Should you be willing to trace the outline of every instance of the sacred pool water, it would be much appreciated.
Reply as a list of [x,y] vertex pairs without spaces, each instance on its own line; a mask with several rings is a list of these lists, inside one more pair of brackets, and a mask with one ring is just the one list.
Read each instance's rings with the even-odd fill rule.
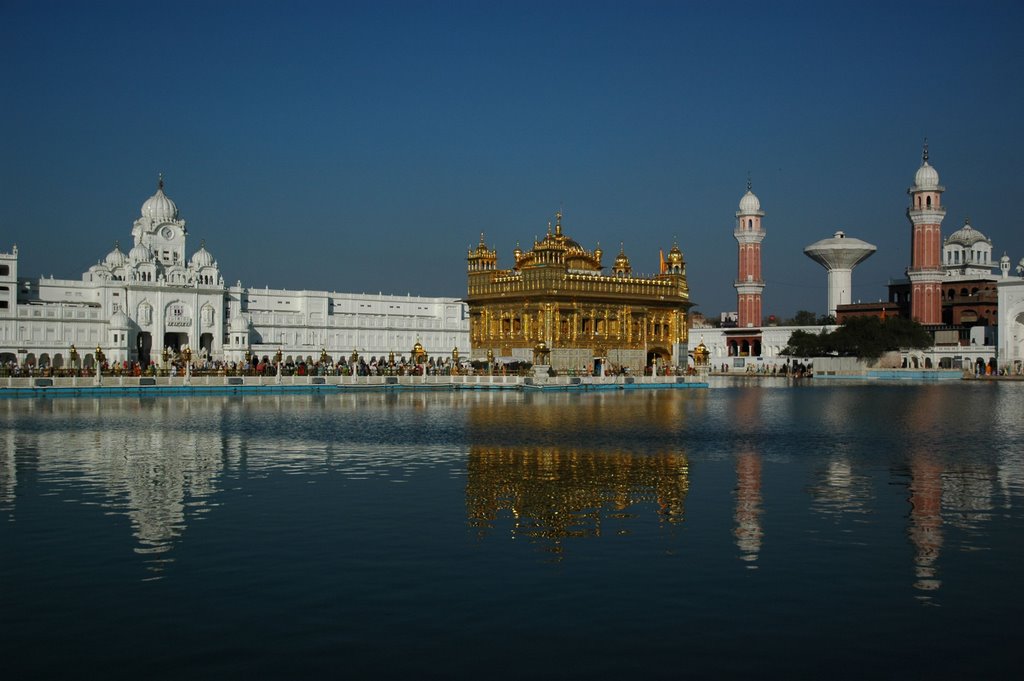
[[540,395],[517,392],[339,393],[296,396],[0,399],[0,650],[5,677],[182,678],[662,678],[739,676],[992,678],[1016,672],[1024,580],[1024,383],[875,384],[758,382],[701,389]]

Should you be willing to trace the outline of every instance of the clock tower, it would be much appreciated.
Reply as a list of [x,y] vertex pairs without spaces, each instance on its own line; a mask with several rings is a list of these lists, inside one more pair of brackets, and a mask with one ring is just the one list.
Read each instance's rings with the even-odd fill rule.
[[152,254],[153,259],[166,267],[187,265],[185,252],[187,231],[185,220],[179,219],[178,210],[174,202],[163,191],[164,181],[161,173],[159,178],[157,192],[143,204],[140,217],[135,221],[132,230],[135,246],[142,245]]

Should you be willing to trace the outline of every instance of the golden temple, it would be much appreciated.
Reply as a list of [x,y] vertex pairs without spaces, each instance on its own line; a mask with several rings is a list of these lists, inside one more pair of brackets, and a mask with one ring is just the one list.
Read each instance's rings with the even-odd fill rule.
[[629,259],[621,248],[609,274],[604,274],[600,246],[589,252],[562,232],[562,214],[558,211],[553,232],[549,222],[546,236],[525,253],[517,246],[513,252],[515,263],[511,269],[497,269],[497,251],[487,246],[482,233],[478,247],[468,249],[468,302],[472,358],[547,363],[556,371],[582,370],[595,372],[628,370],[639,373],[654,363],[660,371],[668,367],[686,367],[690,300],[683,255],[676,243],[661,260],[660,274],[649,276],[633,275]]

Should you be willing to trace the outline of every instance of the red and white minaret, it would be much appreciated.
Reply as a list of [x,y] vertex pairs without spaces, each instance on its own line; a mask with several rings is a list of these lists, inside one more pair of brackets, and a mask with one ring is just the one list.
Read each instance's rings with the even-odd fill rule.
[[944,189],[939,183],[939,174],[928,162],[928,148],[925,140],[922,157],[922,164],[915,175],[915,185],[907,190],[912,200],[906,214],[912,225],[911,244],[911,264],[907,272],[911,287],[911,318],[921,324],[932,325],[941,324],[941,291],[944,274],[941,258],[942,249],[941,226],[945,211],[941,204],[941,195]]
[[738,276],[734,285],[737,291],[738,326],[742,328],[751,327],[760,327],[762,323],[762,294],[764,287],[761,271],[761,243],[765,235],[762,225],[763,212],[758,198],[751,190],[751,185],[748,179],[747,191],[740,201],[736,216],[737,220],[734,235],[739,245],[738,262]]

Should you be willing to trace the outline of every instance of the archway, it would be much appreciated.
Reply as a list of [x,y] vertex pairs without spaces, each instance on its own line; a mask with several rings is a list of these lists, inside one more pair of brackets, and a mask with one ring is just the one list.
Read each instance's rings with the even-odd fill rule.
[[200,337],[200,344],[199,353],[200,355],[208,358],[212,356],[213,333],[203,333]]
[[168,347],[177,354],[185,345],[188,345],[188,333],[167,332],[164,335],[163,347]]
[[646,366],[651,367],[655,362],[660,369],[671,364],[671,353],[664,348],[657,347],[648,349]]
[[136,342],[136,351],[139,363],[144,368],[150,365],[150,355],[152,347],[152,337],[150,332],[140,332],[137,337]]

